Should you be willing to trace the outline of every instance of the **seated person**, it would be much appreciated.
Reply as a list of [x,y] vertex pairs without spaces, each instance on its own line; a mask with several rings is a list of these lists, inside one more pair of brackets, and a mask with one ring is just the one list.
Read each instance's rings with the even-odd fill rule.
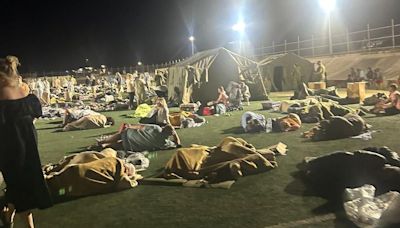
[[217,100],[208,102],[207,105],[212,110],[214,114],[222,114],[226,113],[227,109],[229,105],[229,98],[225,91],[224,87],[222,86],[218,88],[218,96]]
[[395,115],[400,113],[400,93],[398,90],[398,86],[395,84],[391,84],[389,87],[389,94],[388,99],[378,102],[373,109],[369,110],[364,110],[370,113],[376,114],[391,115]]
[[[115,123],[113,118],[111,117],[106,117],[106,116],[96,112],[89,110],[80,110],[76,113],[77,112],[72,112],[73,114],[69,111],[67,109],[66,114],[64,120],[65,125],[61,131],[83,130],[100,128],[104,128],[114,124]],[[80,114],[78,115],[74,115],[78,113]]]
[[140,175],[137,175],[133,164],[124,161],[116,157],[116,151],[108,148],[99,153],[99,152],[88,151],[72,155],[66,157],[56,164],[49,164],[43,167],[44,176],[51,193],[54,198],[69,197],[78,197],[118,191],[131,188],[137,186],[136,180],[141,179]]
[[123,149],[125,152],[129,151],[136,152],[149,151],[164,150],[179,147],[181,143],[178,135],[172,126],[168,125],[161,127],[157,125],[145,124],[136,124],[132,125],[126,124],[122,124],[120,130],[115,134],[110,136],[103,140],[98,141],[98,147],[103,148],[110,147],[118,150]]
[[303,137],[310,139],[314,141],[332,140],[337,139],[346,138],[359,135],[364,132],[368,129],[366,122],[359,116],[355,114],[347,114],[344,116],[334,116],[329,119],[325,119],[321,121],[314,127],[310,130],[303,133]]
[[283,132],[294,131],[300,128],[301,124],[301,120],[297,114],[290,114],[286,116],[279,118],[268,118],[266,119],[263,115],[254,113],[249,111],[250,112],[245,112],[242,116],[241,121],[241,125],[245,132],[248,133],[262,132],[263,131],[268,133],[271,132]]
[[178,87],[174,87],[174,93],[172,97],[170,98],[168,103],[169,107],[179,107],[179,106],[182,102],[181,93],[179,88]]
[[156,102],[153,108],[149,113],[148,116],[139,120],[139,123],[146,124],[155,124],[161,126],[170,125],[169,116],[169,110],[165,99],[163,98],[157,98]]
[[241,85],[235,82],[230,85],[229,96],[229,101],[230,105],[229,108],[232,109],[242,109],[242,104],[243,96],[241,88]]

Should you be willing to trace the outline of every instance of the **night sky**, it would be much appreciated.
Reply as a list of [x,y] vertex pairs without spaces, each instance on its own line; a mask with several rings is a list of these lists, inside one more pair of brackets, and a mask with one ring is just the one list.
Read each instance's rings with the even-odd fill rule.
[[[301,37],[308,38],[313,34],[324,33],[324,12],[322,12],[317,0],[174,0],[128,0],[124,1],[112,0],[43,0],[33,1],[1,0],[0,39],[0,57],[10,54],[19,56],[23,65],[21,72],[48,71],[58,71],[77,68],[85,65],[85,59],[89,58],[89,65],[96,66],[103,64],[110,66],[129,66],[141,61],[145,64],[159,63],[190,56],[190,47],[189,36],[194,34],[197,51],[222,46],[227,46],[229,42],[237,40],[239,36],[230,29],[241,13],[247,25],[246,36],[254,46],[260,46],[262,42],[269,44],[274,40],[281,41],[285,40],[296,41],[298,33]],[[389,25],[391,17],[400,24],[400,0],[338,0],[337,8],[333,14],[333,31],[339,31],[347,27],[351,30],[366,29],[366,24],[370,23],[371,27]]]

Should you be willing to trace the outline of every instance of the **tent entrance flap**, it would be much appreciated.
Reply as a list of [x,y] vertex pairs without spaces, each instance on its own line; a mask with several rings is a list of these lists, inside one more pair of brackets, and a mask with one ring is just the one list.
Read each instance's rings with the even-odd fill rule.
[[283,67],[281,66],[276,66],[275,68],[274,66],[273,77],[273,81],[278,91],[282,91],[283,89],[283,76],[284,78],[283,71]]

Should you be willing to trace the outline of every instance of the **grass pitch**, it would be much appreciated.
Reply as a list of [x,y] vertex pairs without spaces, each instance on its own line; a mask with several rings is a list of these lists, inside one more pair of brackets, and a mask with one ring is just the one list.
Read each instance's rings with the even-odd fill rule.
[[[288,155],[277,158],[279,167],[268,172],[239,179],[230,190],[141,185],[133,189],[116,193],[87,197],[59,204],[49,209],[35,212],[35,220],[37,227],[43,228],[48,227],[169,227],[333,227],[347,227],[352,225],[343,218],[343,212],[337,211],[333,217],[325,207],[326,201],[322,198],[305,195],[305,185],[292,175],[297,171],[296,165],[306,156],[316,156],[338,150],[346,150],[350,151],[370,146],[388,146],[396,151],[400,151],[399,137],[400,115],[389,117],[366,117],[367,122],[380,132],[373,133],[373,139],[368,141],[357,139],[346,139],[322,142],[309,142],[300,137],[300,133],[311,128],[314,124],[304,124],[300,130],[287,133],[257,134],[242,134],[239,127],[241,113],[249,110],[261,113],[268,117],[277,117],[282,115],[261,110],[261,102],[254,102],[242,112],[233,112],[231,116],[206,117],[208,124],[199,128],[183,129],[177,130],[185,147],[192,144],[216,145],[221,139],[227,136],[241,137],[259,148],[282,142],[288,145]],[[56,162],[68,154],[80,151],[95,142],[95,138],[101,135],[115,132],[121,122],[135,123],[138,119],[130,119],[123,117],[128,111],[105,113],[116,118],[117,125],[111,128],[69,132],[54,132],[57,121],[39,121],[37,125],[39,136],[39,146],[42,163]],[[174,151],[158,151],[151,154],[150,168],[141,174],[147,176],[153,174],[164,165]],[[270,97],[275,100],[287,99],[290,95],[286,93],[274,93]],[[17,227],[21,224],[18,218]]]

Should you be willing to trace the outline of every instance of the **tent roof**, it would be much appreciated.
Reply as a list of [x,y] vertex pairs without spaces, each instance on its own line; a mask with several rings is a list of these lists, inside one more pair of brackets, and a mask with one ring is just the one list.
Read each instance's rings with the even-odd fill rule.
[[346,80],[352,66],[355,69],[359,68],[365,70],[369,67],[374,69],[379,67],[385,79],[396,79],[400,74],[400,53],[388,52],[384,53],[364,54],[361,53],[327,57],[316,58],[308,59],[316,63],[319,59],[325,65],[327,70],[328,80]]
[[245,60],[240,62],[250,62],[255,64],[256,62],[252,60],[231,51],[225,48],[221,47],[219,48],[211,49],[199,52],[198,52],[192,56],[174,65],[180,67],[178,66],[185,67],[183,66],[193,65],[200,61],[211,56],[215,56],[219,54],[221,52],[227,52],[232,58],[237,59]]
[[258,65],[266,65],[276,60],[280,59],[289,55],[290,55],[303,60],[308,62],[310,61],[300,56],[290,52],[289,53],[285,53],[273,55],[267,57],[258,62]]

